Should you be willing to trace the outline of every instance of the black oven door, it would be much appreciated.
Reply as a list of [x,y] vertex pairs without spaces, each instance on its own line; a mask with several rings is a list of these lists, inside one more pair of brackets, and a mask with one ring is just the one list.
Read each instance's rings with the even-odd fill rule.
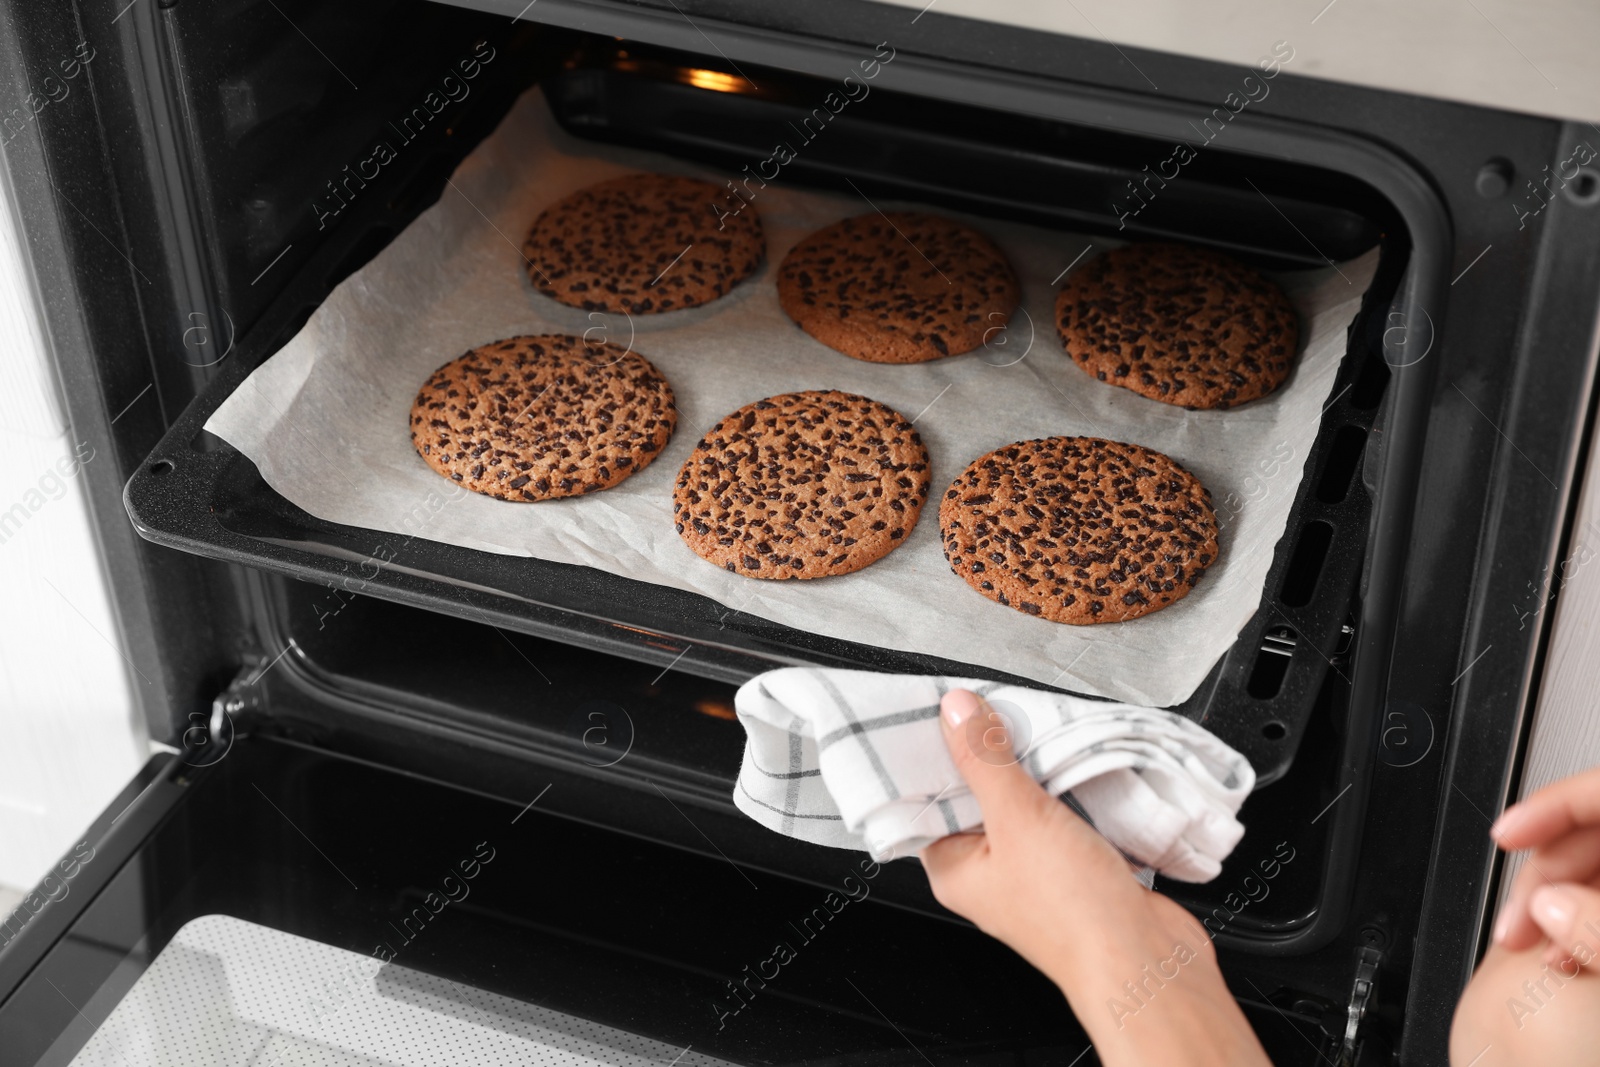
[[[524,799],[513,803],[291,741],[228,731],[152,760],[20,908],[0,949],[0,1043],[7,1065],[231,1063],[852,1064],[1071,1064],[1089,1048],[1058,990],[1009,950],[970,927],[888,901],[922,875],[913,860],[878,866],[859,853],[820,849],[833,874],[799,879],[719,854],[713,841],[729,831],[717,814],[662,791],[661,811],[713,847],[694,850],[572,816],[583,781],[557,768],[528,770]],[[1246,1000],[1245,1009],[1277,1063],[1314,1061],[1327,1047],[1317,1018]]]
[[[531,772],[525,803],[509,803],[288,742],[239,736],[154,759],[21,910],[0,957],[0,1044],[7,1064],[338,1063],[701,1063],[1069,1063],[1087,1046],[1058,992],[1007,950],[974,930],[876,901],[886,870],[855,853],[835,853],[836,884],[830,889],[575,820],[561,813],[569,781]],[[680,810],[709,834],[716,823]]]
[[[445,1032],[461,1042],[457,1062],[491,1062],[493,1049],[515,1049],[508,1062],[890,1062],[979,1050],[1076,1049],[1081,1042],[1058,996],[1002,949],[973,932],[873,904],[873,868],[841,853],[837,894],[564,818],[559,785],[530,776],[528,801],[521,807],[292,744],[238,736],[223,759],[201,768],[176,755],[154,760],[106,826],[73,853],[47,885],[62,887],[28,921],[0,960],[9,991],[0,1010],[0,1040],[8,1063],[175,1062],[190,1054],[215,1063],[272,1051],[288,1062],[409,1062]],[[974,989],[962,981],[971,972],[990,976]]]

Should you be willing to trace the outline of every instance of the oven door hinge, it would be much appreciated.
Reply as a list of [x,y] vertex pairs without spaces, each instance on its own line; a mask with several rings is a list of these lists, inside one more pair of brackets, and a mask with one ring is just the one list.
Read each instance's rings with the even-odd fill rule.
[[1375,948],[1368,946],[1360,949],[1354,981],[1347,1008],[1347,1019],[1339,1060],[1340,1067],[1354,1067],[1362,1023],[1373,1001],[1379,966],[1383,955]]
[[232,746],[239,719],[250,715],[259,708],[259,691],[253,687],[261,672],[260,664],[248,664],[242,668],[228,686],[213,699],[208,713],[198,711],[190,713],[177,745],[180,757],[190,766],[203,767],[218,762],[227,755]]

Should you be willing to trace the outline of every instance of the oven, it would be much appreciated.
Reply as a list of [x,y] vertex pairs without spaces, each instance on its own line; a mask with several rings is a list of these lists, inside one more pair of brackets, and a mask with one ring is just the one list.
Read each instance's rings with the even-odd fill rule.
[[[1241,813],[1247,835],[1211,884],[1157,883],[1206,923],[1233,990],[1275,1062],[1442,1063],[1452,1008],[1479,952],[1499,870],[1485,830],[1513,788],[1545,632],[1527,589],[1568,553],[1573,495],[1592,407],[1600,204],[1588,126],[1275,73],[1269,99],[1240,110],[1155,197],[1148,178],[1250,73],[1228,64],[1163,55],[1159,91],[1117,46],[851,0],[788,7],[701,0],[323,4],[305,0],[83,2],[72,6],[0,5],[6,167],[75,433],[107,457],[83,472],[145,723],[160,751],[63,860],[0,947],[0,1043],[8,1063],[171,1062],[252,1054],[269,1063],[548,1054],[547,1062],[1070,1064],[1088,1044],[1053,988],[1019,959],[936,905],[915,859],[881,864],[773,835],[736,811],[731,797],[744,735],[731,710],[735,686],[771,666],[807,664],[1007,679],[995,667],[830,637],[596,568],[502,555],[319,519],[283,497],[206,420],[351,277],[448,191],[452,173],[527,94],[576,142],[649,151],[735,177],[813,110],[841,76],[875,59],[872,89],[783,168],[782,182],[1121,240],[1174,239],[1215,247],[1270,269],[1321,267],[1380,250],[1253,616],[1189,698],[1175,707],[1249,756],[1261,782]],[[810,917],[848,879],[865,889],[823,926]],[[763,970],[777,941],[799,949],[775,978]],[[404,149],[374,165],[371,145],[391,129]]]

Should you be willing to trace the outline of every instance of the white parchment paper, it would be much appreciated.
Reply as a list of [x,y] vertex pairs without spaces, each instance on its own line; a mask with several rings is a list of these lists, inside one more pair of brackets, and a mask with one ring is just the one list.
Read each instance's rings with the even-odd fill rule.
[[[1255,611],[1345,346],[1347,330],[1377,264],[1377,250],[1337,267],[1277,276],[1302,316],[1302,350],[1289,383],[1270,398],[1224,412],[1189,412],[1095,381],[1070,363],[1054,331],[1053,298],[1060,277],[1112,243],[995,220],[969,219],[1004,247],[1023,285],[1023,309],[979,352],[922,365],[877,365],[852,360],[809,338],[781,312],[774,267],[801,236],[838,219],[872,210],[863,200],[769,185],[754,192],[768,240],[768,259],[756,276],[707,307],[652,316],[599,315],[564,307],[535,292],[525,278],[519,242],[541,208],[586,184],[638,169],[727,179],[664,156],[579,141],[559,130],[538,90],[531,90],[460,167],[436,204],[330,295],[295,338],[254,372],[209,420],[206,427],[250,457],[273,489],[317,518],[494,552],[596,567],[631,579],[700,592],[735,610],[831,637],[939,656],[1130,703],[1167,707],[1188,698]],[[1051,435],[1094,435],[1146,445],[1175,457],[1210,489],[1222,524],[1220,559],[1185,600],[1136,621],[1075,628],[1031,617],[983,598],[952,573],[942,557],[936,507],[945,487],[973,458],[1009,442]],[[852,575],[803,582],[742,579],[696,557],[673,530],[671,498],[673,479],[702,433],[729,411],[768,395],[807,389],[840,389],[870,396],[913,418],[932,456],[933,489],[918,526],[892,555]],[[473,347],[514,334],[585,333],[640,351],[669,378],[680,410],[676,436],[650,467],[611,490],[566,500],[518,504],[467,493],[427,468],[409,443],[408,414],[416,390],[436,367]]]

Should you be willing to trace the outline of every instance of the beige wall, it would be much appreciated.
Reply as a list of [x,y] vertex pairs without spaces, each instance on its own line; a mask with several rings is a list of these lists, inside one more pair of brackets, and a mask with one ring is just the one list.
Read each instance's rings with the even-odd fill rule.
[[[1044,31],[1249,65],[1283,39],[1295,47],[1292,73],[1480,104],[1504,109],[1600,123],[1600,0],[1302,0],[1228,0],[1208,3],[1183,0],[933,0],[881,0],[907,8],[908,21],[923,11],[1014,24]],[[1136,62],[1158,89],[1163,77],[1158,57]]]

